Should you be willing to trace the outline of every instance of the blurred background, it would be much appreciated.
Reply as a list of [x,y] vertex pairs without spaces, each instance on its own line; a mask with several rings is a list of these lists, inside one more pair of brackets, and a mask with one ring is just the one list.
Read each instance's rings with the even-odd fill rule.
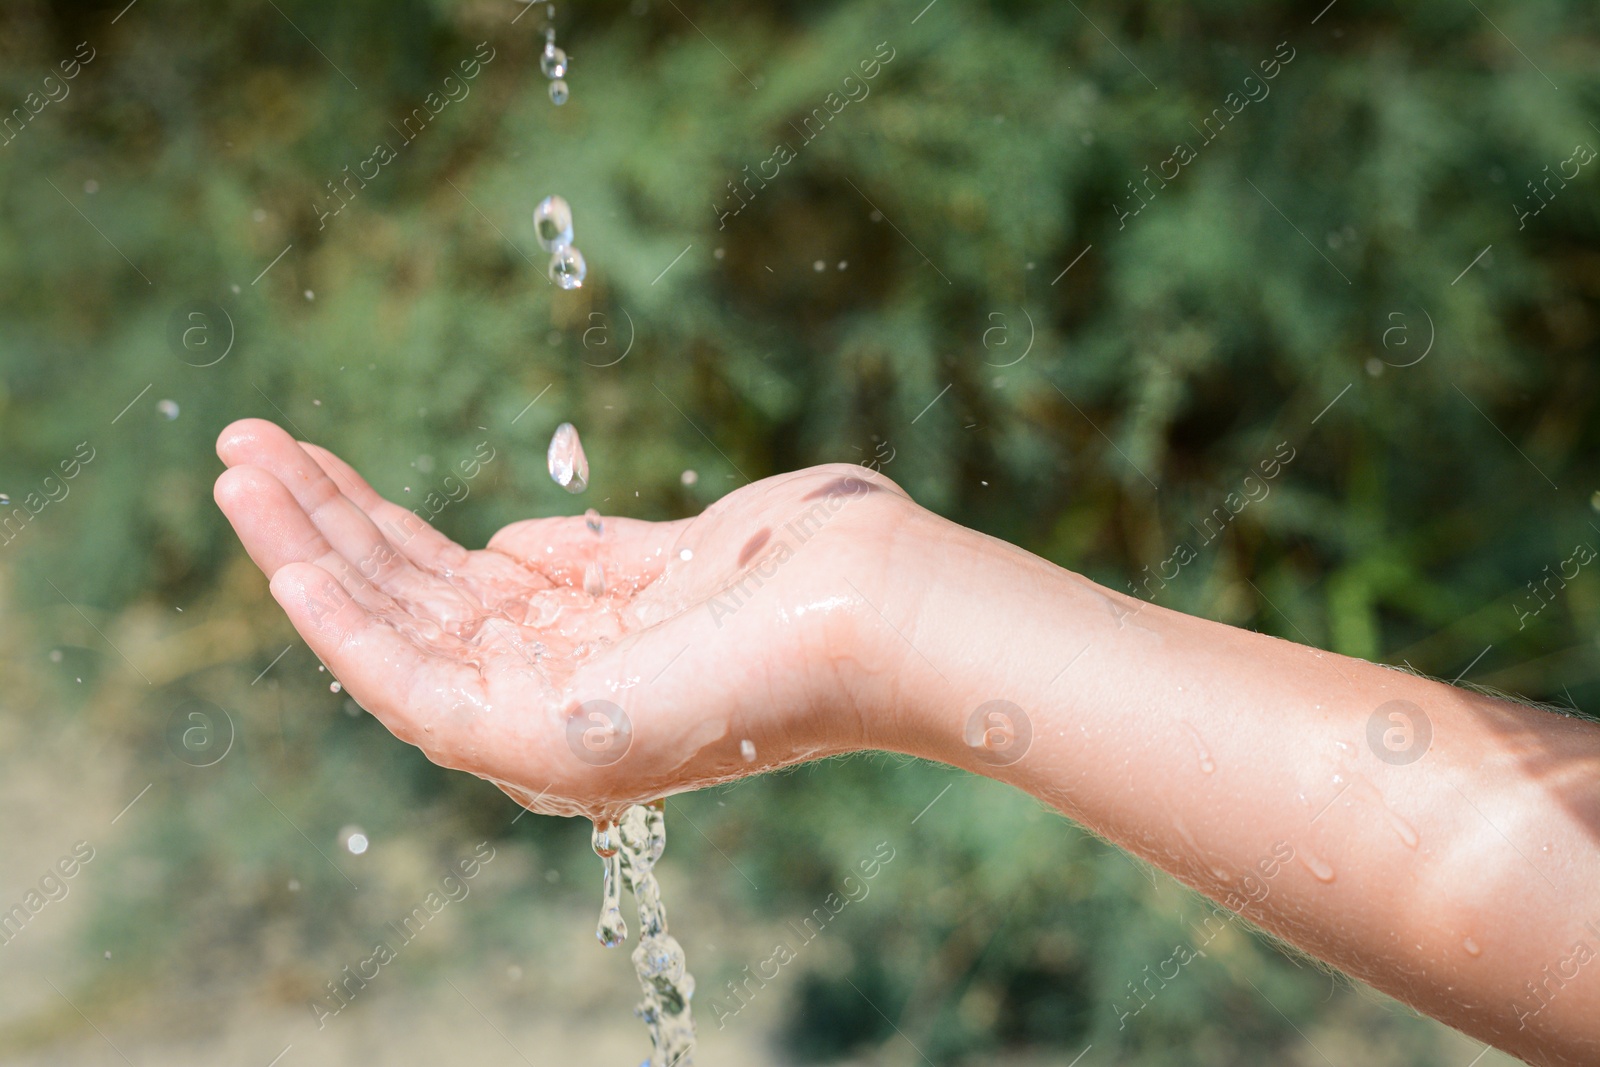
[[[690,515],[745,480],[828,460],[876,464],[928,506],[1119,589],[1148,581],[1184,542],[1197,554],[1171,582],[1139,585],[1164,605],[1343,652],[1577,709],[1600,708],[1596,337],[1600,324],[1600,15],[1576,0],[1285,3],[907,0],[557,2],[554,13],[513,0],[146,0],[82,3],[13,0],[0,9],[0,908],[26,920],[0,932],[0,1062],[22,1064],[636,1063],[648,1053],[629,961],[594,942],[600,876],[584,823],[527,816],[483,781],[435,769],[338,692],[285,622],[211,500],[216,433],[233,418],[262,415],[344,454],[378,487],[472,546],[516,518],[585,508],[656,519]],[[1235,924],[1207,935],[1205,901],[1013,791],[945,767],[865,755],[671,800],[662,880],[673,926],[698,977],[702,1064],[1499,1064],[1512,1062]],[[549,193],[569,199],[589,277],[575,292],[551,285],[530,212]],[[369,982],[330,996],[463,859],[492,855]],[[771,981],[773,948],[884,843],[894,859]],[[568,497],[544,473],[544,445],[560,420],[579,425],[594,471],[586,496]],[[570,57],[569,102],[555,107],[538,60],[547,24]],[[1180,946],[1205,950],[1146,1003],[1131,993]],[[487,442],[495,457],[469,483],[448,479]]]

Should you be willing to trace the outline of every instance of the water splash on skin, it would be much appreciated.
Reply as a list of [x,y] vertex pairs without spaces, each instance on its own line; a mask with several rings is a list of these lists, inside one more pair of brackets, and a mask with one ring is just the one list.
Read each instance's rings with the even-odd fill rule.
[[1464,938],[1463,945],[1464,950],[1472,957],[1477,957],[1481,955],[1482,949],[1471,936]]
[[617,873],[634,896],[640,923],[639,942],[631,955],[644,997],[635,1010],[648,1027],[654,1052],[644,1067],[689,1067],[696,1038],[690,1005],[695,987],[694,977],[686,971],[686,957],[680,944],[668,933],[667,918],[653,869],[665,849],[664,800],[650,805],[630,805],[616,825],[597,822],[593,840],[595,850],[605,863],[603,912],[598,933],[603,945],[614,948],[627,936],[621,915]]
[[1419,836],[1412,825],[1393,811],[1386,808],[1389,822],[1405,846],[1411,849],[1417,849],[1419,842]]
[[1183,722],[1184,727],[1189,731],[1198,750],[1199,766],[1203,773],[1210,774],[1215,771],[1215,763],[1201,734],[1191,723]]
[[1295,854],[1302,864],[1319,882],[1330,883],[1335,880],[1336,872],[1332,866],[1304,847],[1298,847]]

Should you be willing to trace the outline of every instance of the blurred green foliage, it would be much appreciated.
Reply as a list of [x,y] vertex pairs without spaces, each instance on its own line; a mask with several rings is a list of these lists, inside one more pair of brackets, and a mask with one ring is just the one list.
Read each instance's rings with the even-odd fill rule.
[[[744,480],[826,460],[879,461],[923,503],[1120,589],[1189,541],[1198,555],[1158,596],[1166,605],[1450,678],[1475,661],[1472,679],[1558,703],[1600,703],[1600,581],[1588,571],[1536,602],[1533,588],[1581,542],[1600,544],[1594,522],[1600,202],[1588,167],[1532,218],[1530,189],[1583,143],[1600,146],[1597,12],[1581,2],[1339,4],[1225,3],[886,2],[558,4],[559,41],[572,54],[571,103],[553,108],[536,65],[544,10],[507,1],[138,3],[8,3],[0,17],[0,105],[19,103],[85,40],[96,57],[0,151],[0,489],[18,503],[84,440],[96,451],[70,490],[4,546],[6,711],[26,721],[83,716],[159,783],[149,837],[115,853],[121,895],[100,908],[95,940],[198,986],[234,951],[258,953],[297,991],[359,955],[383,907],[342,897],[327,866],[299,897],[281,889],[309,837],[326,843],[348,822],[448,860],[483,836],[585,869],[581,826],[508,817],[493,789],[437,771],[333,695],[281,621],[209,498],[216,432],[244,414],[271,418],[344,454],[390,497],[415,504],[483,440],[498,456],[438,525],[471,545],[512,519],[586,507],[653,518],[690,514]],[[1398,1062],[1433,1063],[1433,1033],[1348,991],[1325,1003],[1327,976],[1242,929],[1120,1032],[1125,987],[1190,934],[1201,903],[1002,787],[963,778],[928,819],[909,821],[953,776],[943,769],[867,757],[674,801],[705,835],[675,831],[669,858],[755,916],[803,915],[880,838],[900,849],[839,973],[800,960],[783,1041],[794,1057],[824,1059],[897,1039],[847,977],[943,1063],[1028,1046],[1072,1055],[1092,1040],[1127,1064],[1264,1062],[1299,1040],[1289,1020],[1383,1036]],[[582,291],[559,294],[547,283],[529,212],[549,192],[569,198],[591,274]],[[174,761],[163,738],[172,708],[193,697],[230,709],[238,751],[207,772]],[[168,339],[174,316],[201,299],[226,308],[236,341],[216,366],[190,367]],[[596,895],[586,878],[501,893],[470,944],[510,944],[550,894]],[[580,425],[595,474],[586,498],[571,500],[544,476],[542,447],[559,420]],[[1212,545],[1195,530],[1283,441],[1297,457]],[[1197,130],[1285,41],[1295,58],[1207,144]],[[883,45],[894,58],[808,143],[797,128]],[[494,58],[407,144],[400,127],[486,41]],[[383,141],[397,153],[337,216],[329,189]],[[730,218],[731,191],[783,141],[795,155]],[[710,997],[747,961],[690,959]],[[1134,189],[1183,142],[1199,150],[1175,178]],[[748,871],[759,893],[714,857],[708,840]],[[291,642],[268,681],[251,682]]]

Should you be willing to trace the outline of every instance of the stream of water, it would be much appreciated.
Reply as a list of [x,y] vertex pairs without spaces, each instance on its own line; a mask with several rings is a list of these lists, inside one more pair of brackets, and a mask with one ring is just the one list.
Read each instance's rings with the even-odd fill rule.
[[[593,850],[602,862],[602,907],[596,935],[603,946],[616,949],[627,941],[628,926],[621,909],[624,887],[632,894],[638,915],[638,943],[630,955],[644,995],[635,1010],[649,1030],[654,1052],[644,1067],[688,1067],[696,1038],[690,1005],[695,986],[681,945],[668,933],[667,918],[654,870],[666,847],[664,800],[628,807],[617,822],[595,821],[592,837]],[[549,472],[555,483],[576,494],[587,487],[589,469],[576,428],[563,422],[552,437],[547,458]],[[591,596],[603,596],[606,587],[601,563],[590,560],[584,571],[584,590]],[[591,509],[585,515],[588,530],[597,538],[603,535],[603,519]]]

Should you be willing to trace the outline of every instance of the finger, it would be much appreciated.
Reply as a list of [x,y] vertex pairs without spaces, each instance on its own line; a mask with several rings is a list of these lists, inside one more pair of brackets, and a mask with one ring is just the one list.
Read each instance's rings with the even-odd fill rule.
[[253,465],[268,471],[287,489],[334,550],[352,565],[359,575],[381,588],[390,589],[417,575],[415,568],[391,545],[368,516],[339,490],[320,465],[281,428],[262,419],[243,419],[227,427],[218,440],[218,454],[228,466]]
[[440,571],[460,568],[469,558],[468,551],[439,532],[412,511],[383,497],[341,458],[323,447],[302,441],[301,446],[318,464],[348,498],[364,511],[395,547],[414,563],[431,570]]
[[376,716],[396,737],[422,749],[432,761],[450,767],[462,767],[464,758],[479,747],[474,706],[484,704],[482,677],[461,663],[430,654],[386,620],[356,602],[327,569],[306,563],[290,563],[273,573],[270,584],[272,594],[305,641],[357,702]]
[[335,574],[348,569],[337,565],[342,560],[312,523],[288,490],[269,473],[257,467],[241,466],[228,469],[218,478],[214,488],[214,499],[236,531],[252,560],[269,577],[284,565],[294,562],[327,562]]

